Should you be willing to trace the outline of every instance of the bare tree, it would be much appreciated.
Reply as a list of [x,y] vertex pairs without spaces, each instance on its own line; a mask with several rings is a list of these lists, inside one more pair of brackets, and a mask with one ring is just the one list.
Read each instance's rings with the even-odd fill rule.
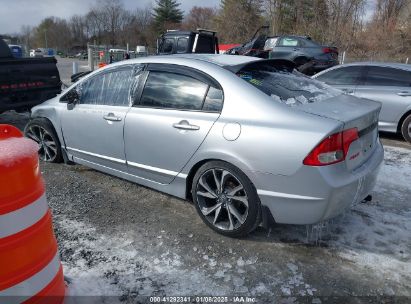
[[214,24],[214,17],[215,19],[217,13],[215,8],[207,7],[202,7],[194,6],[189,12],[184,21],[184,27],[191,30],[199,28],[213,29],[215,27]]
[[221,42],[230,43],[239,43],[248,40],[257,28],[260,27],[263,21],[261,14],[262,6],[262,0],[222,0],[220,10],[215,20],[220,39]]
[[32,45],[33,33],[33,29],[31,26],[27,25],[23,25],[21,28],[20,33],[20,39],[26,47],[28,49],[30,49]]

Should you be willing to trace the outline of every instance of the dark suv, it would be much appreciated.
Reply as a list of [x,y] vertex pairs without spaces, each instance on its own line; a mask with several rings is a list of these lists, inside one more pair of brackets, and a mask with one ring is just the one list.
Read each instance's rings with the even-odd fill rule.
[[197,29],[197,31],[189,31],[169,30],[161,35],[157,40],[157,53],[162,55],[167,54],[195,53],[219,53],[218,44],[218,40],[216,36],[216,32],[208,30],[202,29]]
[[268,36],[268,26],[263,26],[257,30],[251,40],[239,47],[237,47],[227,51],[228,54],[243,55],[264,58],[281,59],[285,59],[293,61],[297,67],[304,65],[310,62],[308,69],[313,73],[323,70],[338,64],[338,52],[337,48],[329,46],[323,46],[315,42],[308,36],[283,35],[273,36]]
[[292,60],[298,67],[310,61],[313,61],[311,68],[314,72],[317,72],[329,68],[338,64],[338,52],[337,48],[328,46],[323,46],[313,41],[310,37],[302,36],[279,36],[267,38],[264,49],[269,50],[269,58],[278,59],[285,59]]

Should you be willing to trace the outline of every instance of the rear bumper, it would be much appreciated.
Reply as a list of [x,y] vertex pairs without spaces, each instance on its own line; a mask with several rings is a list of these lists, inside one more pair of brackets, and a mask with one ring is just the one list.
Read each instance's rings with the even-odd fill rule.
[[368,160],[358,168],[351,172],[347,171],[344,163],[321,167],[314,167],[304,166],[292,176],[281,176],[269,174],[258,173],[254,173],[256,188],[262,204],[268,207],[274,219],[278,223],[293,224],[314,224],[335,217],[349,207],[365,198],[374,188],[379,170],[383,161],[384,151],[379,141],[377,146]]

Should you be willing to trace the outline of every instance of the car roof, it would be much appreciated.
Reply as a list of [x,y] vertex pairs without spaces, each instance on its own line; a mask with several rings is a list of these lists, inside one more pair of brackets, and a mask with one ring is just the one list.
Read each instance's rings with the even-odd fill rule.
[[345,64],[339,66],[337,67],[354,66],[370,66],[389,67],[402,69],[411,70],[411,64],[398,63],[388,62],[374,62],[368,61],[370,62],[356,62]]
[[213,54],[174,54],[172,55],[159,55],[145,56],[127,60],[124,60],[107,65],[102,68],[97,69],[81,78],[83,81],[99,73],[113,68],[135,64],[141,64],[143,63],[148,64],[152,63],[169,64],[173,64],[201,69],[206,68],[207,64],[211,69],[214,67],[223,68],[223,70],[234,72],[243,66],[253,62],[261,61],[263,59],[254,57],[237,55]]
[[261,58],[246,56],[237,55],[215,54],[176,54],[172,55],[172,57],[204,61],[210,63],[220,66],[226,66],[242,64],[247,63],[254,61],[261,60]]
[[234,66],[249,63],[255,61],[261,60],[261,58],[254,57],[248,56],[235,55],[215,54],[175,54],[171,55],[157,55],[137,58],[118,62],[109,66],[138,63],[140,63],[143,61],[147,63],[164,63],[166,58],[168,64],[173,64],[173,58],[176,64],[184,64],[184,62],[190,62],[195,64],[197,62],[204,62],[208,63],[222,67],[227,66]]

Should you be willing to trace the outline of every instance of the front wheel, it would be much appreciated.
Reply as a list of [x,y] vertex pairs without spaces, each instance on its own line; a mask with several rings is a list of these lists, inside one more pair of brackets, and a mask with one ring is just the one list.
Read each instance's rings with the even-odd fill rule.
[[401,129],[402,136],[403,136],[405,140],[409,143],[411,143],[411,114],[406,117],[406,118],[403,122]]
[[44,119],[34,119],[29,122],[25,128],[24,133],[25,137],[29,138],[35,141],[39,146],[39,158],[44,161],[48,162],[57,163],[62,162],[63,158],[60,143],[58,137],[52,125],[48,120]]
[[244,173],[239,169],[228,163],[220,161],[212,161],[203,165],[197,172],[193,180],[192,189],[192,195],[197,211],[204,222],[211,228],[219,233],[227,236],[236,237],[245,236],[254,230],[260,222],[261,216],[261,211],[260,202],[255,187]]

